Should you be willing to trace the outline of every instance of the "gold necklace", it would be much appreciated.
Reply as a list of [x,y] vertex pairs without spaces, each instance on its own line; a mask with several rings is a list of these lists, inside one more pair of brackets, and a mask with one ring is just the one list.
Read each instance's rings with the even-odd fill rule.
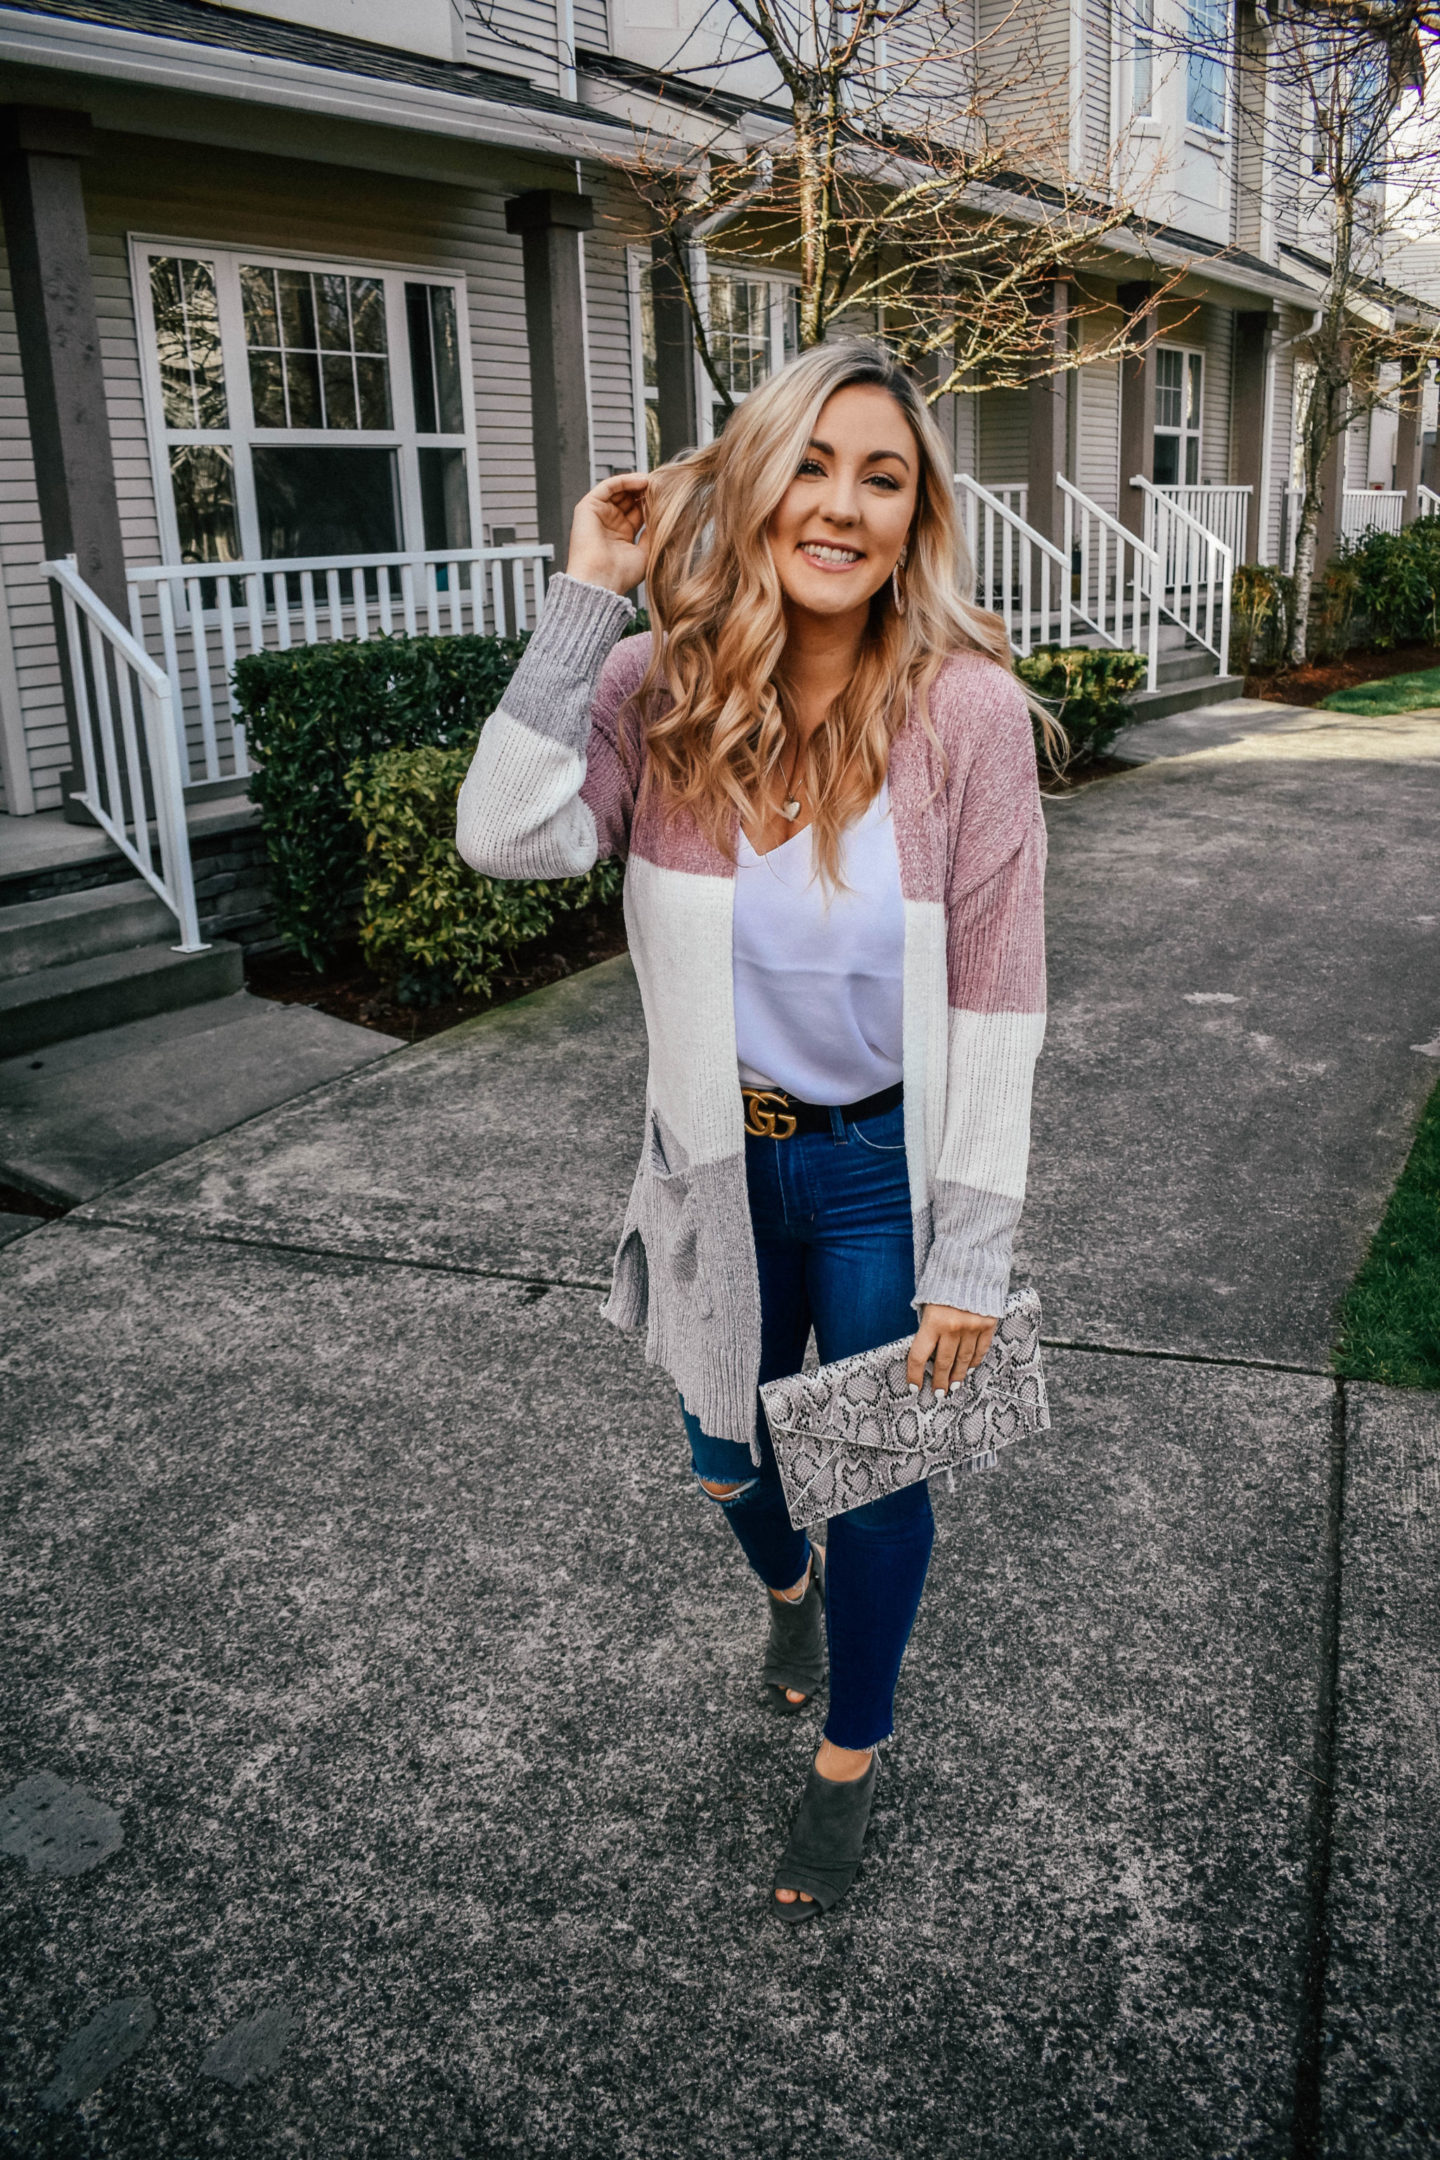
[[800,800],[794,792],[795,782],[803,744],[797,740],[796,750],[793,758],[785,796],[779,806],[780,815],[792,823],[800,814],[801,806]]

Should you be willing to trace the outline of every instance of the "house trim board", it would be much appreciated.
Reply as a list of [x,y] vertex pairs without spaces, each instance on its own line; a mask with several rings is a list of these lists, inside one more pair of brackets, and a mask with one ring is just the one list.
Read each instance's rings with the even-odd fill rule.
[[540,153],[614,157],[631,132],[618,123],[526,104],[513,106],[475,96],[287,60],[102,25],[35,16],[0,7],[0,61],[266,105]]

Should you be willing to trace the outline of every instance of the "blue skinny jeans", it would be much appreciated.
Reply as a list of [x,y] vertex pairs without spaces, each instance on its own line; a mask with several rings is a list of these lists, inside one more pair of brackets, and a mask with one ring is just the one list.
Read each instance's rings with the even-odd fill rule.
[[[762,1327],[761,1382],[799,1370],[812,1324],[821,1362],[836,1360],[914,1332],[915,1261],[901,1106],[875,1117],[847,1125],[836,1114],[830,1132],[797,1134],[786,1140],[747,1137],[747,1179],[759,1274]],[[830,1684],[825,1736],[835,1745],[859,1751],[890,1736],[899,1668],[919,1606],[935,1531],[928,1487],[920,1482],[832,1519],[828,1527],[826,1589]],[[681,1403],[697,1479],[740,1489],[720,1504],[743,1551],[767,1588],[788,1589],[801,1580],[810,1554],[808,1536],[790,1525],[766,1421],[757,1401],[757,1433],[763,1460],[757,1472],[746,1445],[707,1435]]]

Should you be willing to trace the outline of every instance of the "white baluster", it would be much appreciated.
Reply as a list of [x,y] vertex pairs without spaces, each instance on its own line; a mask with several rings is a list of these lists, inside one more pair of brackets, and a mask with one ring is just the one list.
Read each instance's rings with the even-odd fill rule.
[[210,661],[201,600],[201,584],[198,578],[190,577],[185,580],[184,590],[189,616],[204,753],[204,779],[211,781],[221,778],[210,672]]

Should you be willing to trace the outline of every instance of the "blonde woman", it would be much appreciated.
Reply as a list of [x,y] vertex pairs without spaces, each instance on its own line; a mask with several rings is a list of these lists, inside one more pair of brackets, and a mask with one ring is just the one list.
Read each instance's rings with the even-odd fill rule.
[[[1031,724],[999,623],[964,600],[961,543],[944,445],[909,377],[878,348],[847,343],[802,355],[740,405],[719,441],[652,474],[610,478],[576,508],[567,574],[554,580],[529,650],[481,738],[458,805],[459,851],[478,871],[518,879],[576,875],[611,853],[626,857],[625,914],[651,1050],[644,1140],[606,1309],[676,1381],[695,1474],[770,1594],[764,1684],[776,1709],[801,1710],[830,1674],[825,1729],[773,1884],[771,1910],[792,1923],[831,1908],[855,1877],[903,1654],[919,1605],[934,1533],[927,1487],[915,1485],[831,1521],[823,1557],[789,1522],[756,1386],[800,1367],[812,1326],[824,1362],[912,1333],[908,1378],[946,1390],[984,1357],[1003,1306],[1026,1171],[1031,1073],[1045,1025],[1042,891],[1045,845]],[[655,630],[619,643],[643,579]]]

